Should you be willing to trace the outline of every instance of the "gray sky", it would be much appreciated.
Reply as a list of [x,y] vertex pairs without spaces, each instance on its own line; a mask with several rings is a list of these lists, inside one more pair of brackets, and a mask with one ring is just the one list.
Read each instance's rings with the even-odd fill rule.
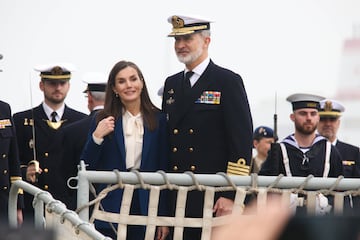
[[210,55],[214,62],[240,74],[243,78],[253,113],[254,125],[264,124],[271,126],[276,92],[279,120],[292,126],[288,118],[291,109],[285,98],[294,92],[308,92],[322,95],[326,97],[334,95],[338,86],[342,51],[344,40],[352,37],[354,24],[360,24],[360,0],[255,0],[251,1],[227,0],[223,1],[201,0],[184,0],[180,1],[166,0],[133,0],[129,1],[113,0],[96,1],[92,0],[0,0],[0,52],[5,57],[0,62],[1,99],[10,103],[14,112],[31,108],[30,85],[31,81],[32,102],[35,107],[42,101],[42,94],[38,87],[39,77],[37,72],[33,71],[34,65],[57,62],[71,62],[77,66],[77,71],[73,73],[70,92],[65,102],[71,107],[87,113],[87,104],[82,91],[86,86],[81,80],[83,74],[92,71],[100,71],[107,74],[116,62],[123,59],[135,62],[142,70],[154,103],[159,106],[161,101],[156,94],[167,76],[183,69],[183,65],[178,62],[173,51],[173,39],[166,37],[172,27],[166,20],[168,16],[175,14],[195,14],[209,17],[215,21],[212,25],[212,41],[210,47]]

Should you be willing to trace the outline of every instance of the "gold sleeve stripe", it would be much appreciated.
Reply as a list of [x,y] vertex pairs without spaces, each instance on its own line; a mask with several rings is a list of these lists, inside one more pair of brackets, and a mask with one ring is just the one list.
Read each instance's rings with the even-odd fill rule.
[[19,176],[11,176],[10,179],[11,183],[18,180],[22,180],[23,179]]
[[240,158],[236,163],[232,162],[228,162],[227,170],[227,174],[231,175],[235,175],[248,176],[250,172],[250,166],[246,165],[246,160],[242,158]]
[[343,160],[342,163],[343,165],[348,166],[355,165],[355,161],[345,160]]
[[[22,177],[18,176],[11,176],[10,179],[11,183],[12,183],[18,180],[22,180]],[[23,194],[23,189],[19,188],[18,193],[19,194]]]

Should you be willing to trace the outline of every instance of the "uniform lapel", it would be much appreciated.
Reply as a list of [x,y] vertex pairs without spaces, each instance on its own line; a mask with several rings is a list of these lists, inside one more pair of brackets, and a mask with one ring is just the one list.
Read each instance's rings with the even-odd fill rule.
[[[48,137],[51,131],[49,131],[49,125],[48,127],[46,120],[47,122],[48,118],[42,106],[42,105],[39,106],[33,109],[33,115],[34,119],[35,129],[38,128],[42,130],[40,131]],[[36,132],[35,133],[36,135]]]
[[211,83],[214,79],[215,78],[211,78],[211,73],[210,75],[212,63],[211,61],[209,65],[204,72],[200,77],[187,95],[182,95],[182,99],[181,104],[182,104],[181,109],[182,109],[181,113],[178,117],[178,118],[175,122],[181,121],[186,113],[194,106],[194,102],[199,98],[204,90],[206,90]]

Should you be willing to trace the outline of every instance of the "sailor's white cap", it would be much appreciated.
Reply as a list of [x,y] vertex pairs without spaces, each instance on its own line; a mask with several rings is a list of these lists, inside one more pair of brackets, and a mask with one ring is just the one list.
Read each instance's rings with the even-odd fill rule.
[[324,97],[312,94],[302,93],[298,93],[288,96],[286,100],[290,102],[291,102],[294,111],[295,110],[302,108],[312,108],[319,109],[320,107],[320,101],[326,98],[324,98]]

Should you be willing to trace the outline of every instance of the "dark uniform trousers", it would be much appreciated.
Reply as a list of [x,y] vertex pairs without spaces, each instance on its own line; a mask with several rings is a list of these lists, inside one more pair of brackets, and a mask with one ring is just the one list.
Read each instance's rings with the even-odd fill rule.
[[[211,60],[209,65],[193,87],[188,91],[184,91],[184,72],[180,72],[166,79],[164,88],[162,110],[167,114],[171,149],[170,162],[170,171],[177,173],[189,172],[205,174],[213,174],[219,172],[225,172],[238,175],[248,175],[252,148],[252,120],[246,93],[241,77],[237,74],[214,64]],[[186,217],[202,217],[203,203],[203,193],[195,190],[188,193],[186,209]],[[186,228],[184,232],[184,239],[200,239],[201,229]],[[176,204],[176,192],[172,192],[172,206],[174,212]],[[221,196],[232,197],[227,194],[217,194],[215,201]]]
[[[62,128],[66,125],[84,118],[88,115],[77,111],[65,106],[64,113],[62,117],[63,122],[60,128],[56,129],[50,127],[47,122],[48,119],[43,109],[42,105],[37,106],[33,111],[29,110],[14,114],[14,119],[17,131],[17,135],[19,148],[20,158],[23,171],[23,178],[26,179],[26,168],[30,161],[34,160],[34,158],[39,161],[39,165],[43,172],[38,176],[37,181],[34,185],[44,190],[49,191],[54,198],[61,201],[66,201],[66,190],[63,184],[61,176],[62,169],[59,167],[62,160],[62,154],[63,150],[62,141]],[[33,197],[29,194],[25,194],[25,214],[24,219],[33,217],[33,212],[32,201]],[[35,132],[35,142],[34,144],[33,127]],[[34,156],[34,148],[35,152],[36,156]]]

